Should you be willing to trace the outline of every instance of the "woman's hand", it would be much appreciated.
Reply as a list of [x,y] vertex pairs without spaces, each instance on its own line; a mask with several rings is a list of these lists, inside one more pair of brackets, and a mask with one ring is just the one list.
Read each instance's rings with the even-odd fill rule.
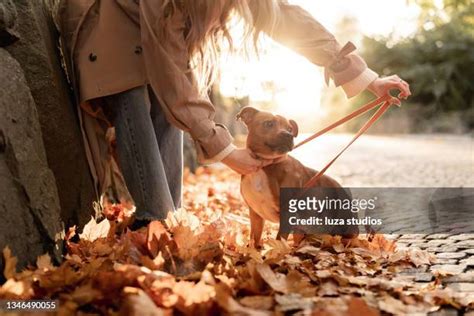
[[412,94],[411,93],[409,85],[397,75],[387,76],[389,77],[378,78],[369,85],[367,89],[379,97],[384,95],[389,94],[390,90],[395,89],[401,90],[397,98],[392,97],[391,102],[399,106],[402,104],[398,98],[403,99],[405,99]]
[[234,149],[227,157],[222,160],[222,162],[235,171],[240,174],[247,174],[255,172],[261,168],[271,164],[274,160],[269,160],[259,159],[255,158],[252,154],[248,149]]

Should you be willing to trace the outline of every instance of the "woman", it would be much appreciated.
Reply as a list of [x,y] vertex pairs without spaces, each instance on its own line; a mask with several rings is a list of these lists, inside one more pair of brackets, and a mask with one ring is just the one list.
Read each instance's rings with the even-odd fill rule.
[[[381,78],[367,67],[364,61],[352,51],[356,48],[349,43],[342,48],[329,32],[301,8],[276,0],[63,0],[60,11],[61,31],[70,76],[73,82],[80,110],[81,125],[85,136],[86,149],[94,178],[101,193],[112,185],[110,166],[115,166],[114,158],[107,159],[106,129],[111,125],[115,126],[116,142],[116,156],[126,184],[136,205],[136,217],[135,228],[145,225],[149,220],[166,218],[167,213],[180,207],[182,172],[182,130],[189,132],[196,144],[199,160],[205,164],[220,161],[241,174],[252,172],[272,162],[255,159],[246,149],[235,148],[232,144],[232,137],[224,126],[213,122],[215,110],[206,95],[206,90],[212,82],[219,45],[225,39],[231,42],[227,23],[234,12],[245,20],[246,29],[244,39],[256,45],[258,37],[262,32],[299,53],[315,64],[325,67],[326,79],[332,78],[337,87],[341,85],[349,98],[367,89],[379,96],[385,94],[391,89],[399,89],[401,99],[410,96],[409,85],[396,76]],[[400,103],[395,97],[393,103]]]

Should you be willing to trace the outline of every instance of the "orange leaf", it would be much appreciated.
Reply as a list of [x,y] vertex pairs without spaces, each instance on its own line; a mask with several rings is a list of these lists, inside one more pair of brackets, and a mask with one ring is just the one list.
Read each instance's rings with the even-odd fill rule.
[[377,310],[367,305],[367,304],[363,299],[359,298],[352,298],[349,302],[348,306],[347,315],[348,316],[356,315],[373,316],[379,316],[380,314]]
[[162,236],[166,236],[167,234],[166,228],[164,226],[160,221],[154,221],[150,222],[147,228],[147,235],[146,240],[147,244],[147,248],[151,255],[154,257],[158,254],[159,250],[159,243]]

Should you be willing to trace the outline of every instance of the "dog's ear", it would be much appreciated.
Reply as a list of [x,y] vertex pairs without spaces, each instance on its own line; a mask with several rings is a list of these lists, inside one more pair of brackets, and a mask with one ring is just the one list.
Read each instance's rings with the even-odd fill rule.
[[255,114],[259,112],[259,110],[249,106],[242,108],[238,114],[236,115],[236,119],[239,120],[241,120],[247,125],[251,122]]
[[291,126],[291,132],[293,136],[293,137],[297,137],[298,135],[298,127],[297,123],[293,120],[289,120],[289,122]]

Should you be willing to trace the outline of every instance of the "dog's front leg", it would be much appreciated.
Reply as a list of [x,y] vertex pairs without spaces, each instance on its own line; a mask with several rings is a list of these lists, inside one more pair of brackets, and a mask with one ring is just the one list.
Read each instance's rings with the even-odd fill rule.
[[249,209],[249,213],[251,228],[250,230],[251,246],[253,245],[253,247],[257,248],[260,246],[260,242],[263,231],[264,224],[265,220],[261,217],[254,211],[250,208]]

